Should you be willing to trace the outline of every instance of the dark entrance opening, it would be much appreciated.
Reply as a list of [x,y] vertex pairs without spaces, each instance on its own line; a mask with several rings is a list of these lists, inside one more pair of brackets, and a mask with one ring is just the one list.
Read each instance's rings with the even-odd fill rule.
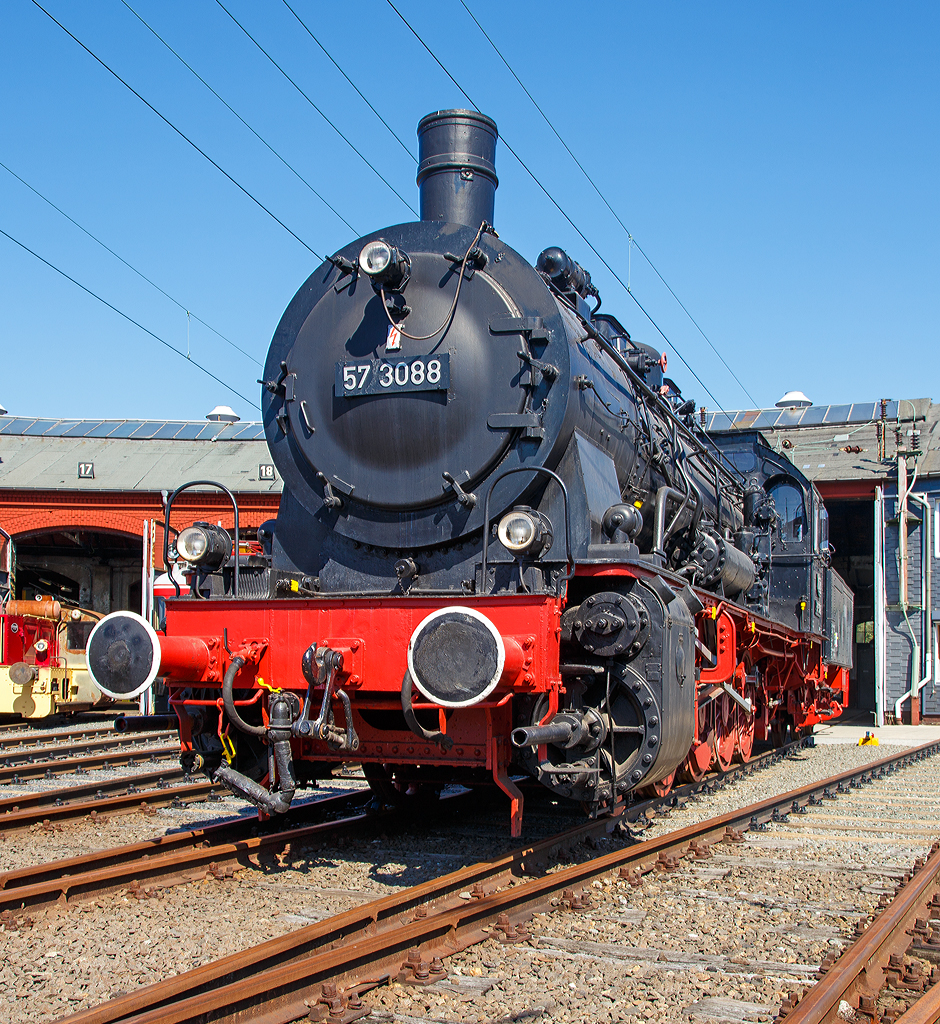
[[32,599],[40,595],[48,595],[71,606],[79,606],[104,613],[116,610],[141,611],[142,537],[121,533],[75,529],[21,535],[14,538],[16,555],[15,586],[17,599]]
[[874,581],[874,508],[871,499],[826,499],[826,507],[829,517],[829,538],[834,550],[832,565],[846,581],[854,594],[854,666],[850,673],[848,708],[861,712],[875,712]]

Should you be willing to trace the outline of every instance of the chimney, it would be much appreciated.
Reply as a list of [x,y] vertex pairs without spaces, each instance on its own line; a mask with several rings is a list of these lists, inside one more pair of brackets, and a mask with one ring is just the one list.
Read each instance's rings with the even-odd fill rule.
[[420,216],[422,221],[440,221],[465,225],[475,229],[484,221],[493,224],[495,193],[498,183],[494,161],[498,133],[495,122],[484,114],[469,110],[447,110],[430,113],[420,121],[417,130],[419,142],[419,164],[417,179],[420,195]]

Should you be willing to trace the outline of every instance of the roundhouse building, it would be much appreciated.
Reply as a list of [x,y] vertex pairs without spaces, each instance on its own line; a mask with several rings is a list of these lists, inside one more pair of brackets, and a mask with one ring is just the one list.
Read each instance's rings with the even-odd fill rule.
[[799,470],[816,484],[827,505],[833,564],[855,592],[855,667],[851,673],[849,707],[873,725],[940,719],[940,599],[935,586],[940,566],[940,406],[922,399],[706,414],[702,418],[709,430],[759,431],[774,450],[785,453]]
[[[227,486],[237,498],[242,539],[253,537],[260,523],[276,515],[282,485],[268,456],[262,425],[256,422],[61,420],[0,416],[0,571],[12,571],[17,597],[51,594],[103,613],[118,609],[141,610],[145,572],[162,570],[164,502],[176,487],[191,480],[211,480]],[[180,529],[197,520],[219,522],[229,530],[234,526],[231,502],[223,492],[206,487],[182,494],[174,506],[172,527]]]

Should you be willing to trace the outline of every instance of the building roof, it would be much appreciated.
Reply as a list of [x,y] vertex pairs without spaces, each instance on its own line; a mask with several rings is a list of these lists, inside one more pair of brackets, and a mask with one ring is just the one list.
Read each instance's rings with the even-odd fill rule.
[[[918,430],[921,453],[917,460],[919,477],[940,476],[940,407],[927,398],[886,402],[883,422],[881,403],[856,403],[852,405],[811,407],[803,409],[733,411],[706,415],[706,428],[714,430],[759,430],[774,450],[784,453],[805,476],[816,483],[840,481],[874,481],[895,476],[899,435],[902,449],[911,449],[910,429]],[[884,444],[879,444],[879,429],[885,437]]]
[[253,422],[230,423],[198,421],[54,420],[1,416],[0,421],[0,489],[124,491],[171,491],[188,480],[201,479],[217,481],[234,492],[277,493],[283,487],[266,447],[262,423]]
[[49,419],[28,417],[0,416],[0,436],[9,435],[150,440],[156,439],[175,440],[264,440],[263,423],[255,421],[239,421],[234,423],[217,421],[178,421]]
[[[821,406],[814,405],[804,408],[782,408],[710,412],[706,414],[704,426],[707,430],[724,431],[731,429],[755,429],[763,431],[796,427],[807,427],[853,423],[860,424],[874,421],[882,415],[880,401],[849,404]],[[896,421],[900,407],[903,418],[910,418],[909,401],[886,401],[884,414],[887,419]],[[913,403],[918,410],[918,418],[923,418],[924,408],[930,405],[930,399],[916,399]]]
[[[278,493],[282,486],[265,444],[263,423],[251,421],[240,422],[46,419],[0,415],[0,489],[131,491],[172,490],[189,479],[208,479],[222,483],[235,492]],[[924,398],[882,403],[873,402],[791,409],[746,410],[705,413],[705,429],[717,431],[759,430],[773,449],[783,453],[813,482],[874,481],[894,476],[898,446],[911,448],[910,429],[918,429],[921,454],[917,459],[920,477],[940,477],[940,406]],[[92,476],[79,477],[79,465],[92,465]],[[273,477],[261,477],[262,465]],[[886,438],[883,446],[879,442],[879,428]]]

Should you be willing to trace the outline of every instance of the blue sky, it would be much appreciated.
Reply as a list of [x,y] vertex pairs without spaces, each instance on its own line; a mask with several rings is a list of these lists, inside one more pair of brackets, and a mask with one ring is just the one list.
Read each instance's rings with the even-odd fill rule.
[[[638,3],[466,2],[650,259],[743,384],[745,393],[636,249],[457,0],[396,0],[396,6],[622,280],[707,387],[708,395],[590,248],[504,147],[499,147],[496,225],[503,239],[532,261],[546,245],[561,245],[591,272],[605,303],[638,339],[665,349],[682,391],[710,408],[770,407],[785,390],[801,388],[818,404],[922,396],[938,398],[940,87],[937,52],[940,6],[925,2]],[[0,167],[0,228],[226,382],[241,398],[0,235],[0,403],[12,413],[44,417],[201,418],[217,403],[230,404],[244,419],[257,418],[257,378],[280,314],[319,260],[141,102],[29,0],[0,4],[0,161],[182,304],[182,309],[132,272]],[[119,0],[79,4],[42,0],[42,5],[320,256],[384,225],[414,219],[412,213],[265,57],[216,0],[128,0],[129,5],[352,225],[354,233],[239,122]],[[384,0],[341,5],[289,0],[294,9],[414,155],[416,122],[430,110],[469,104]],[[229,10],[399,193],[417,209],[414,162],[279,0],[222,0]]]

